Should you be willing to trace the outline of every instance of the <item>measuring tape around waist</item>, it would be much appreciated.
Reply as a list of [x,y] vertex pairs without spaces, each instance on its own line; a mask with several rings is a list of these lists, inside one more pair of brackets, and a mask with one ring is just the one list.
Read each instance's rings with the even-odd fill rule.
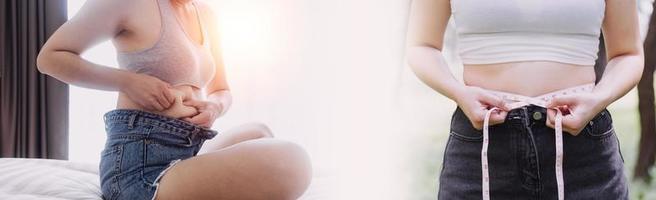
[[[594,88],[594,84],[587,84],[561,90],[536,97],[530,97],[498,91],[488,91],[506,101],[513,102],[508,104],[509,109],[513,109],[528,105],[534,105],[546,108],[547,103],[556,97],[575,93],[590,92]],[[555,173],[557,182],[558,198],[559,200],[563,200],[564,198],[563,161],[562,121],[562,112],[558,109],[556,109],[555,124],[555,143],[556,148],[555,169]],[[483,130],[483,141],[481,153],[482,175],[482,194],[484,200],[489,200],[490,196],[489,181],[490,183],[488,158],[489,136],[489,121],[491,113],[499,109],[495,107],[487,111],[484,119]]]

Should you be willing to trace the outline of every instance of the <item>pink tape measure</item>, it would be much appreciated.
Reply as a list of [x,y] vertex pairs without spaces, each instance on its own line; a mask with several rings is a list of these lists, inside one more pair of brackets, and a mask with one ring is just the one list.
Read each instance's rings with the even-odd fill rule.
[[[528,105],[534,105],[546,108],[547,103],[554,98],[560,96],[577,93],[590,92],[592,91],[595,85],[593,84],[587,84],[561,90],[536,97],[530,97],[509,93],[489,90],[493,94],[500,97],[509,103],[508,108],[513,109]],[[564,200],[563,163],[563,151],[562,128],[562,114],[559,109],[555,109],[557,112],[555,119],[555,136],[556,150],[555,171],[557,183],[558,197],[559,200]],[[492,108],[486,112],[483,127],[483,141],[481,153],[482,175],[482,194],[484,200],[489,200],[490,198],[489,182],[490,182],[488,161],[489,133],[489,121],[491,113],[500,108]]]

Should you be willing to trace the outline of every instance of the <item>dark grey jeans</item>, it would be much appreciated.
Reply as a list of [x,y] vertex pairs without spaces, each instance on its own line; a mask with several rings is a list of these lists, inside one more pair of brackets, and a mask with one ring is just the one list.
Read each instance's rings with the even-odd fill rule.
[[[488,155],[489,162],[491,199],[557,199],[557,190],[555,172],[555,144],[554,129],[545,126],[546,109],[536,106],[524,106],[510,111],[503,124],[490,126],[490,141]],[[623,171],[623,159],[620,152],[618,140],[613,129],[611,115],[606,109],[596,115],[578,136],[573,136],[568,133],[563,133],[564,151],[563,172],[564,172],[565,199],[628,199],[628,187]],[[460,108],[457,108],[452,117],[450,134],[445,150],[442,170],[439,179],[440,183],[438,199],[482,199],[481,162],[482,132],[475,129]]]

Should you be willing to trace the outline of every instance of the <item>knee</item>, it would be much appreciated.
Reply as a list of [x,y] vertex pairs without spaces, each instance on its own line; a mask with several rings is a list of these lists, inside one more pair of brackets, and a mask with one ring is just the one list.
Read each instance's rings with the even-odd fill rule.
[[267,159],[272,162],[268,164],[268,169],[273,177],[278,180],[276,181],[279,187],[273,196],[280,196],[280,199],[296,199],[302,195],[310,184],[312,176],[312,169],[309,157],[306,151],[300,146],[291,142],[276,140],[274,146],[273,144],[269,152],[272,159]]
[[274,136],[273,132],[271,130],[268,126],[263,123],[257,122],[253,122],[245,125],[247,126],[249,131],[253,133],[258,137],[256,138],[273,138]]

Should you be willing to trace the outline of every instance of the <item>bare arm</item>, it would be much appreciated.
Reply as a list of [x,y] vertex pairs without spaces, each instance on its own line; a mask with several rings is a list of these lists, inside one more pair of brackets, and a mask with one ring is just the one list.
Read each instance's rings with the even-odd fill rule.
[[478,129],[482,128],[484,116],[490,107],[497,107],[503,109],[500,111],[491,115],[490,124],[498,124],[504,121],[508,109],[500,98],[486,93],[481,88],[470,87],[463,84],[454,77],[441,52],[443,44],[444,33],[451,15],[450,4],[450,0],[414,0],[412,3],[411,15],[409,25],[409,45],[407,55],[408,62],[413,71],[423,82],[436,91],[455,101],[467,116],[470,120],[473,126]]
[[207,101],[202,101],[194,100],[185,102],[186,105],[195,107],[200,113],[196,115],[185,119],[186,121],[206,127],[211,127],[216,119],[226,113],[232,102],[232,98],[226,78],[221,48],[220,37],[218,26],[217,18],[211,9],[211,7],[203,2],[198,2],[200,13],[205,21],[204,27],[206,27],[208,34],[206,39],[208,39],[210,43],[211,52],[213,56],[215,67],[215,73],[213,78],[206,88],[203,88],[207,94]]
[[[613,102],[620,98],[630,91],[640,80],[644,65],[644,58],[638,26],[638,20],[636,4],[635,0],[606,0],[606,7],[605,16],[602,28],[604,35],[607,53],[609,60],[601,80],[595,87],[591,94],[566,96],[554,99],[548,106],[561,108],[565,107],[574,114],[565,116],[562,121],[563,129],[575,135],[579,133],[592,118]],[[554,127],[554,121],[555,111],[550,109],[548,112],[547,126]]]
[[232,102],[232,98],[227,81],[227,78],[225,72],[225,66],[223,60],[221,46],[220,36],[220,32],[218,26],[218,19],[212,10],[210,6],[206,5],[202,9],[208,17],[204,17],[210,22],[208,26],[209,39],[212,53],[215,65],[215,74],[213,79],[210,83],[206,89],[208,96],[208,100],[209,100],[220,105],[220,111],[217,117],[218,117],[226,113]]
[[88,0],[76,16],[64,24],[51,36],[42,49],[37,59],[37,65],[40,72],[47,74],[67,83],[83,87],[95,89],[124,92],[129,97],[138,104],[147,109],[160,111],[170,107],[175,98],[169,89],[170,85],[154,77],[130,72],[96,64],[83,59],[80,55],[86,50],[99,43],[113,38],[124,30],[123,25],[130,11],[132,0]]
[[89,88],[96,89],[118,91],[129,73],[125,71],[107,67],[92,63],[81,58],[79,55],[97,43],[111,39],[121,31],[121,22],[125,13],[122,12],[121,5],[128,2],[119,0],[88,0],[76,16],[67,22],[56,31],[46,43],[39,54],[37,62],[38,68],[42,73],[47,74],[67,83]]
[[433,89],[451,99],[456,100],[456,94],[463,90],[464,84],[460,83],[453,75],[442,54],[443,40],[444,35],[451,13],[449,0],[414,0],[412,6],[409,27],[409,36],[410,46],[408,47],[407,58],[409,64],[414,73],[426,84]]
[[644,66],[644,55],[638,25],[638,18],[635,0],[606,0],[606,11],[603,25],[603,29],[607,55],[609,60],[602,78],[595,88],[594,93],[603,97],[602,105],[605,107],[626,94],[639,82]]

